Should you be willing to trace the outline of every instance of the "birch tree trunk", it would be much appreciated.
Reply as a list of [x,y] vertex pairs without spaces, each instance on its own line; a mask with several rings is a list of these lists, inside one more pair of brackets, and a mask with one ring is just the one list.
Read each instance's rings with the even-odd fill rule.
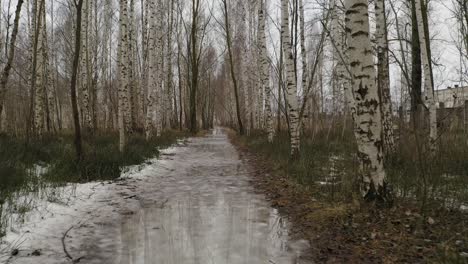
[[130,4],[128,20],[128,68],[129,90],[129,107],[128,105],[129,117],[128,124],[130,133],[139,126],[138,121],[139,119],[137,115],[138,107],[137,105],[139,96],[139,92],[137,78],[137,63],[136,65],[137,57],[137,46],[135,24],[135,5],[134,0],[130,0],[129,3]]
[[28,76],[27,83],[30,88],[29,93],[30,96],[29,107],[27,125],[27,135],[28,137],[33,130],[34,116],[34,102],[35,84],[35,80],[36,48],[37,44],[36,35],[36,17],[35,13],[37,12],[37,1],[33,0],[32,3],[28,0],[27,1],[27,13],[28,35],[29,39],[28,46],[28,56],[27,61],[29,62],[28,67]]
[[104,127],[109,129],[113,129],[113,115],[111,112],[112,103],[110,89],[111,85],[110,82],[111,76],[110,57],[111,51],[109,43],[111,42],[112,36],[112,31],[111,27],[112,19],[112,0],[106,0],[105,3],[104,22],[104,26],[103,41],[102,56],[102,76],[104,88],[103,90],[104,100],[104,108],[105,116]]
[[371,201],[377,201],[381,203],[386,203],[391,202],[391,199],[386,182],[386,175],[383,164],[383,154],[381,134],[382,129],[380,105],[375,77],[376,77],[372,53],[372,47],[369,35],[368,0],[346,0],[346,30],[349,34],[348,48],[349,56],[350,69],[352,76],[352,92],[355,99],[356,112],[355,119],[355,132],[358,148],[358,157],[360,161],[361,189],[366,200]]
[[82,107],[82,118],[85,125],[85,128],[90,129],[92,128],[92,124],[90,107],[89,84],[88,79],[89,81],[89,73],[88,69],[89,63],[89,54],[88,50],[89,38],[88,30],[89,26],[89,0],[84,0],[82,13],[83,18],[81,30],[81,63],[80,67],[81,73],[81,85]]
[[155,111],[155,106],[154,108],[155,100],[155,95],[157,87],[156,84],[156,75],[155,62],[156,58],[155,49],[156,21],[155,6],[155,0],[147,0],[150,2],[149,7],[149,23],[148,46],[148,81],[147,102],[145,126],[145,134],[147,141],[151,138],[154,127],[154,122],[153,122]]
[[120,0],[119,5],[120,14],[119,19],[120,32],[119,47],[119,64],[120,80],[118,94],[118,116],[119,138],[119,148],[120,152],[124,151],[126,144],[126,130],[128,111],[127,103],[129,98],[128,97],[128,63],[127,65],[128,57],[128,18],[128,4],[127,0]]
[[269,81],[269,66],[267,50],[266,41],[266,15],[265,13],[266,9],[266,5],[265,0],[260,0],[259,19],[259,30],[258,34],[259,38],[260,67],[261,81],[262,86],[265,92],[265,109],[266,125],[268,136],[268,142],[273,143],[274,133],[273,122],[271,104],[271,89]]
[[294,68],[293,56],[291,42],[290,43],[289,21],[288,0],[281,0],[281,38],[285,64],[286,76],[287,98],[287,105],[289,120],[291,155],[291,159],[297,159],[299,156],[300,145],[299,124],[297,89]]
[[377,53],[378,61],[378,67],[377,80],[378,90],[380,94],[381,106],[382,113],[383,135],[384,150],[387,154],[395,152],[395,149],[393,127],[393,121],[392,106],[390,88],[389,63],[387,29],[387,23],[385,9],[385,0],[375,0],[376,26]]
[[429,41],[426,37],[424,29],[423,10],[427,10],[423,6],[423,2],[420,0],[415,0],[416,8],[417,25],[418,25],[419,40],[421,47],[421,59],[423,67],[424,75],[424,79],[425,95],[429,110],[429,126],[430,130],[429,139],[429,145],[430,149],[434,155],[436,149],[437,133],[437,113],[436,104],[434,98],[434,90],[431,73],[431,59],[428,52],[429,48]]
[[[244,121],[245,127],[244,125],[246,135],[250,135],[252,122],[251,117],[252,112],[251,111],[252,106],[251,101],[250,89],[249,84],[249,66],[251,63],[251,59],[247,50],[245,41],[241,41],[239,49],[240,57],[245,59],[238,61],[238,71],[240,75],[238,80],[239,82],[240,93],[242,100],[242,108],[243,112],[242,116]],[[240,37],[240,38],[245,40],[246,36],[244,34],[246,30],[245,26],[243,22],[238,26],[238,33],[237,35],[241,34],[244,36]],[[239,20],[244,21],[245,19],[245,14],[243,10],[242,18]]]
[[[184,99],[183,92],[183,86],[184,88],[183,82],[184,78],[182,76],[182,70],[183,72],[181,58],[182,48],[181,29],[183,20],[181,14],[177,13],[177,51],[178,49],[177,56],[177,64],[178,78],[179,100],[179,117],[178,115],[179,121],[179,130],[182,130],[183,124],[184,112],[185,110],[183,100]],[[178,8],[180,9],[180,1],[178,0],[177,3]]]
[[[91,99],[92,109],[91,114],[93,134],[98,128],[98,93],[99,69],[98,61],[100,40],[99,31],[100,26],[98,4],[99,1],[94,1],[93,9],[93,13],[92,17],[94,17],[93,24],[93,44],[94,46],[92,51],[93,57],[93,69],[91,91]],[[106,42],[103,42],[105,46]]]
[[46,123],[48,132],[55,131],[55,121],[54,123],[55,117],[55,91],[53,86],[52,71],[53,66],[50,60],[49,51],[49,44],[47,31],[46,14],[45,8],[42,15],[44,23],[43,27],[44,35],[44,46],[42,55],[44,59],[44,86],[46,102],[45,108],[46,112]]
[[76,12],[75,35],[74,52],[74,56],[72,68],[72,72],[70,88],[70,93],[71,99],[73,120],[75,135],[74,141],[77,158],[78,161],[81,161],[82,157],[82,150],[81,129],[79,120],[79,116],[76,91],[76,86],[80,59],[81,35],[81,31],[80,31],[82,20],[82,12],[83,0],[79,0],[75,5]]
[[174,18],[173,19],[174,9],[174,0],[170,0],[169,7],[169,13],[168,18],[169,16],[167,36],[166,62],[167,76],[166,84],[167,100],[166,105],[167,125],[172,128],[174,119],[173,102],[172,98],[173,96],[173,87],[172,83],[173,79],[173,67],[172,69],[173,63],[173,45],[172,41]]
[[36,18],[35,37],[36,44],[35,53],[36,60],[34,69],[36,74],[35,81],[34,121],[35,127],[35,132],[40,136],[42,135],[45,129],[45,110],[46,104],[45,91],[45,60],[44,56],[45,42],[46,34],[44,29],[43,12],[45,12],[45,0],[41,0],[39,3],[39,10],[37,10],[35,14]]
[[149,42],[148,38],[149,36],[148,32],[149,22],[148,18],[150,13],[150,2],[153,0],[141,0],[140,7],[141,5],[141,28],[142,64],[141,77],[140,96],[138,100],[138,116],[142,118],[143,127],[146,132],[146,105],[148,96],[147,92],[149,87]]
[[[164,52],[164,42],[163,40],[164,36],[163,32],[164,28],[163,23],[163,10],[160,8],[157,13],[157,17],[156,19],[157,23],[156,32],[156,87],[155,91],[156,93],[156,106],[155,104],[156,112],[156,128],[156,133],[157,137],[161,136],[162,131],[163,117],[163,99],[164,101],[163,92],[163,82]],[[162,1],[158,0],[158,5],[156,6],[162,7]]]

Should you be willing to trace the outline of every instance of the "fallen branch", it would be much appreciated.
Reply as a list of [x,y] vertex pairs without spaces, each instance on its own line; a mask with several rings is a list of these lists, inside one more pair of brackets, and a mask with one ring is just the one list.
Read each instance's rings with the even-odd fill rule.
[[62,237],[61,241],[62,241],[63,250],[66,255],[66,257],[72,261],[72,263],[77,263],[85,256],[80,257],[76,259],[75,259],[71,256],[66,247],[66,244],[65,239],[68,234],[74,227],[75,226],[71,226],[64,234]]

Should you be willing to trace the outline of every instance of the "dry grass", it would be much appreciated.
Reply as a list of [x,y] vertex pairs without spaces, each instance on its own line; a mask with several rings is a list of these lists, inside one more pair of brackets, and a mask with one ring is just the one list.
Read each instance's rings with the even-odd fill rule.
[[[337,141],[330,143],[340,147],[326,147],[327,142],[302,146],[302,154],[310,150],[310,154],[302,155],[302,159],[295,164],[288,159],[288,149],[285,143],[280,143],[280,147],[268,145],[263,134],[254,134],[240,138],[231,132],[232,141],[244,155],[246,162],[250,162],[255,169],[255,176],[253,182],[271,201],[272,205],[278,208],[282,214],[288,217],[293,224],[293,235],[309,240],[312,247],[307,257],[318,263],[467,263],[468,259],[461,256],[464,252],[468,252],[468,214],[441,206],[440,202],[426,203],[423,209],[417,197],[399,197],[392,209],[378,209],[369,204],[361,203],[357,195],[352,189],[352,184],[340,184],[333,189],[313,183],[326,171],[319,169],[327,166],[326,159],[320,159],[321,166],[302,166],[309,163],[306,159],[334,155],[341,150],[350,160],[343,162],[355,162],[352,157],[353,149],[340,145]],[[345,170],[340,177],[348,177],[347,181],[354,182],[351,178],[356,176],[355,165],[342,165],[337,170]],[[408,162],[403,165],[417,167]],[[396,184],[407,184],[407,180]],[[413,186],[414,190],[422,186]],[[277,139],[275,143],[282,139]]]

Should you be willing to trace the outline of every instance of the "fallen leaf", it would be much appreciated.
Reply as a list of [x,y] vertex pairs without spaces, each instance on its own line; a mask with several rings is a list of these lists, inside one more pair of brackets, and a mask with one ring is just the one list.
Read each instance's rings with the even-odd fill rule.
[[433,218],[429,217],[428,216],[427,222],[431,225],[435,224],[435,220]]

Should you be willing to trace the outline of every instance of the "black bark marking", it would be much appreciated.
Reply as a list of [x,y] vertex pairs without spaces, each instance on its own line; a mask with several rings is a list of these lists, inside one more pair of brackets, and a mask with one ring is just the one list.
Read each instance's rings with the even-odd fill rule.
[[351,6],[352,9],[356,9],[360,7],[365,8],[367,11],[368,5],[365,3],[359,2],[361,3],[357,3]]
[[345,14],[346,15],[358,14],[359,12],[359,11],[351,9],[348,9]]
[[369,88],[368,90],[367,86],[363,86],[361,81],[359,84],[359,90],[358,88],[357,92],[360,96],[361,98],[365,98],[365,97],[368,93]]
[[361,64],[360,61],[354,61],[350,63],[350,66],[353,67],[359,66]]
[[354,37],[363,36],[368,37],[369,33],[367,31],[359,30],[359,31],[352,33],[351,36]]

